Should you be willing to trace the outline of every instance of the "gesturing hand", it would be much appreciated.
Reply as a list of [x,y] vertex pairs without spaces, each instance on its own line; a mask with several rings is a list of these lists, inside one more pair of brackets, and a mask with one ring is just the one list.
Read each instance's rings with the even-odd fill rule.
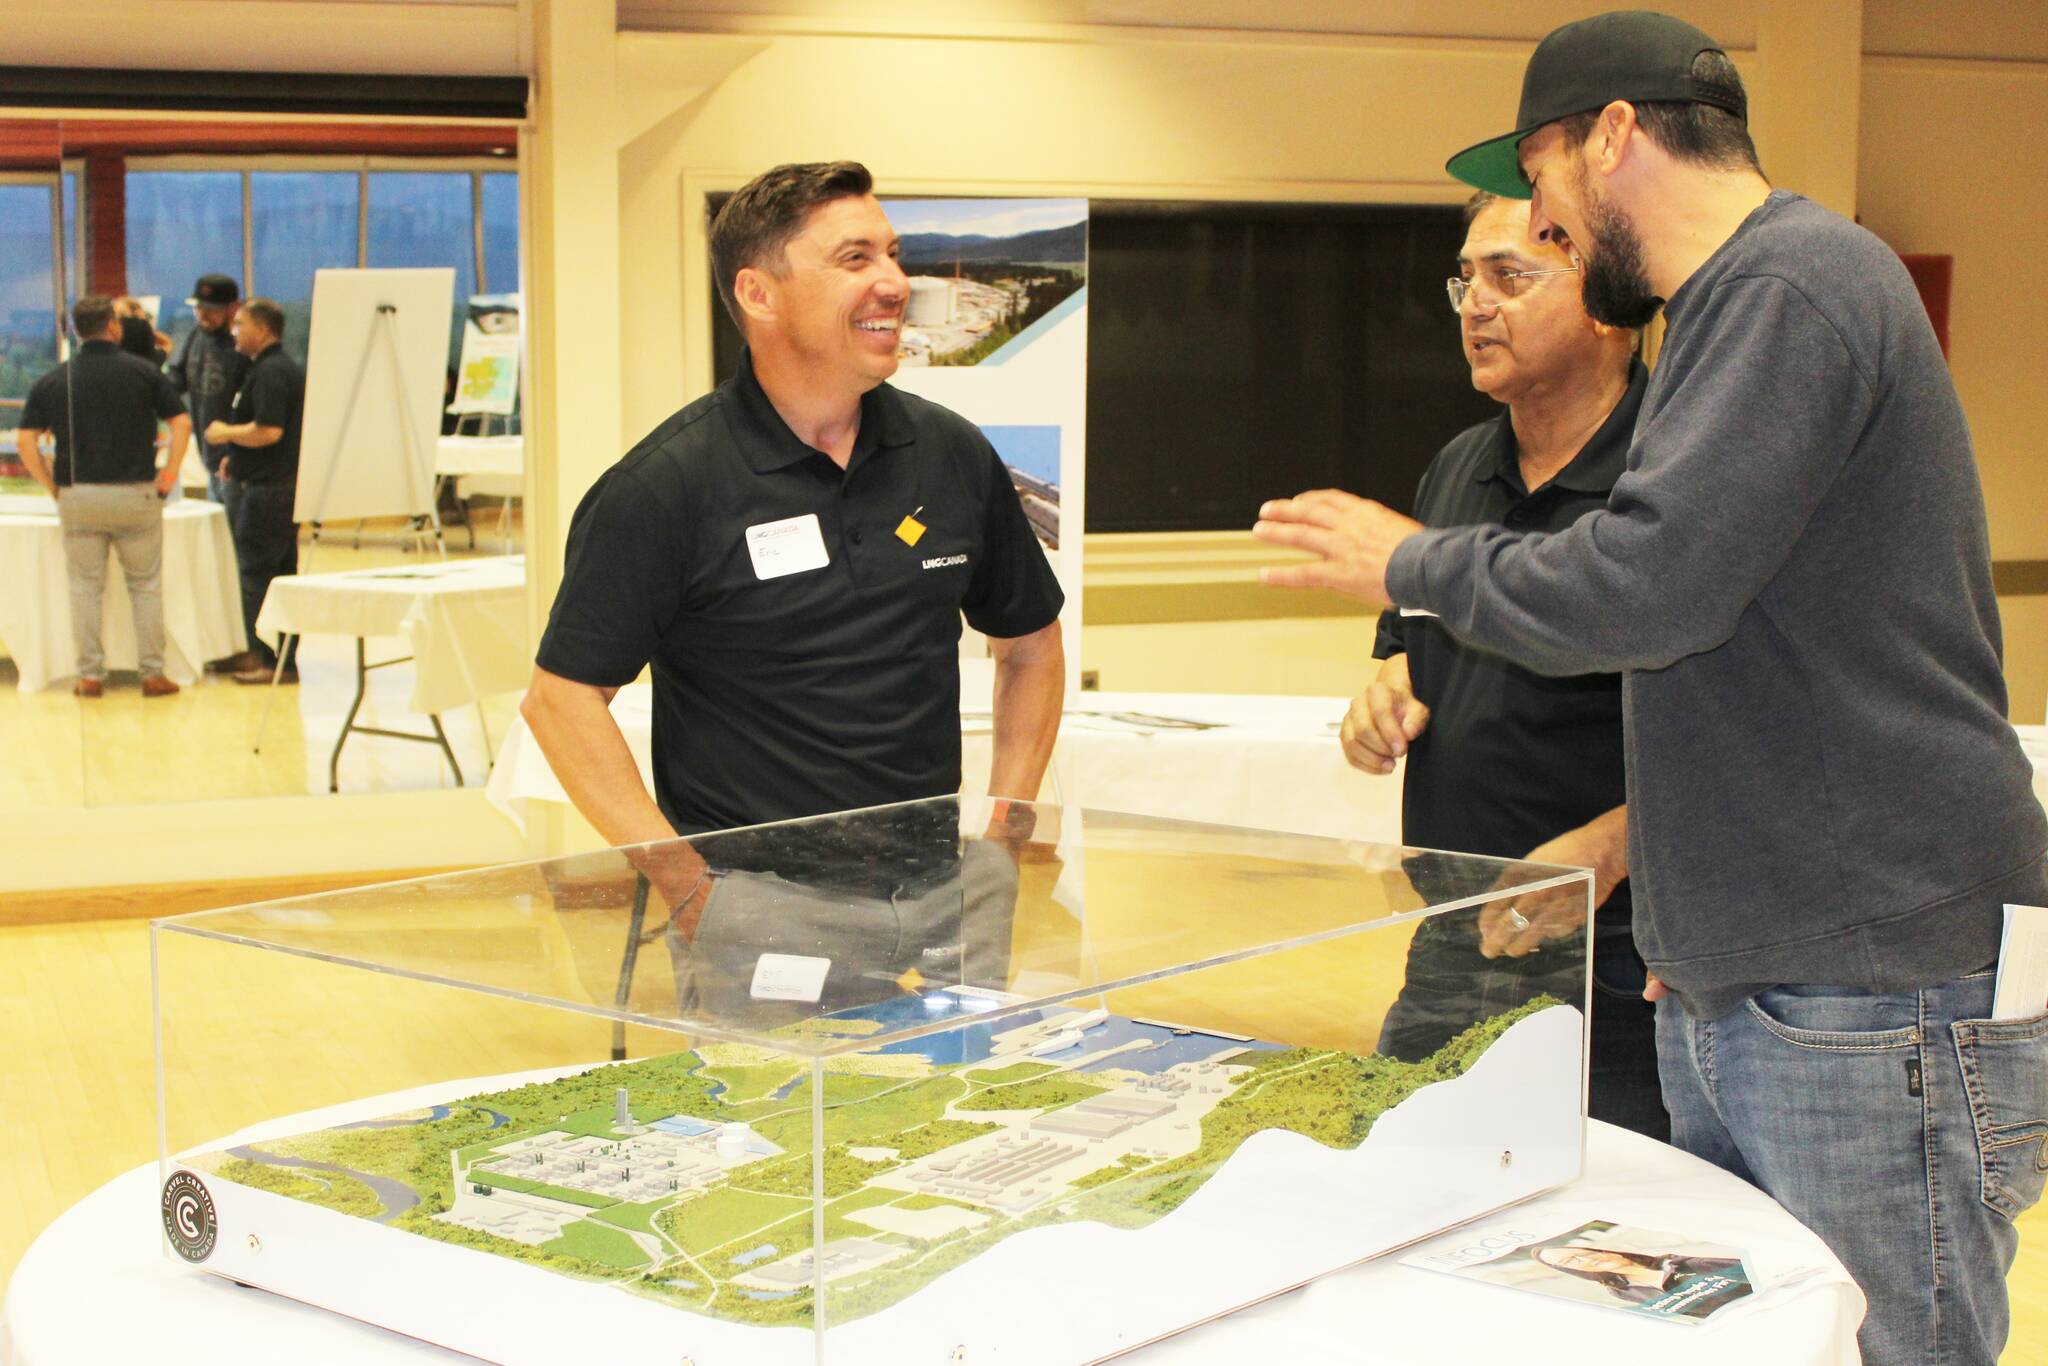
[[1409,744],[1423,733],[1429,723],[1430,709],[1414,696],[1405,652],[1392,656],[1383,665],[1375,681],[1352,702],[1341,727],[1342,750],[1348,763],[1361,771],[1381,775],[1392,773],[1397,759],[1406,754]]
[[1382,606],[1390,603],[1385,581],[1387,564],[1397,546],[1424,527],[1378,503],[1334,489],[1322,489],[1264,503],[1252,534],[1267,543],[1306,551],[1321,558],[1317,563],[1262,568],[1260,581],[1271,586],[1330,589]]

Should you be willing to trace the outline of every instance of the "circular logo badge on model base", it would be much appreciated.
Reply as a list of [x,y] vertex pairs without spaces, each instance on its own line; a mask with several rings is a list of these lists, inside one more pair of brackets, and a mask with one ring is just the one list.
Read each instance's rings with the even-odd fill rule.
[[190,1263],[204,1262],[214,1249],[219,1234],[215,1206],[210,1194],[197,1175],[187,1171],[178,1171],[165,1183],[160,1206],[163,1226],[168,1240],[179,1255]]

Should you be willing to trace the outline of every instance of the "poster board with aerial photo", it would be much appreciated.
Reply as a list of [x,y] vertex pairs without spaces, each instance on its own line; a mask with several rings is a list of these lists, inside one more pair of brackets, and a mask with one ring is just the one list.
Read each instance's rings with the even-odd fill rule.
[[[1080,199],[884,198],[881,203],[900,239],[900,264],[909,277],[910,294],[893,385],[946,406],[977,424],[1003,459],[1030,522],[1067,596],[1062,618],[1071,691],[1079,689],[1084,461],[1086,431],[1088,202]],[[961,653],[979,657],[987,648],[976,632],[965,631]]]

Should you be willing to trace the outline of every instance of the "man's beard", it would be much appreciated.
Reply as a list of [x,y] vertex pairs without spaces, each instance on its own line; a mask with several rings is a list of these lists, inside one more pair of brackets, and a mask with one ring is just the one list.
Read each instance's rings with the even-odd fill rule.
[[1654,292],[1647,278],[1640,235],[1625,215],[1593,194],[1582,163],[1575,177],[1590,240],[1582,257],[1582,298],[1587,314],[1598,322],[1614,327],[1639,328],[1649,324],[1665,301]]

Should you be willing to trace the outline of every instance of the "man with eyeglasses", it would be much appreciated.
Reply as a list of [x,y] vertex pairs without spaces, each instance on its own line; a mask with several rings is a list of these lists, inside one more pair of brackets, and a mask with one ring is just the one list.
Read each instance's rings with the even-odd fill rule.
[[[1436,620],[1388,611],[1381,616],[1373,654],[1384,661],[1370,687],[1353,702],[1341,730],[1344,755],[1361,772],[1389,775],[1404,754],[1403,840],[1412,845],[1595,868],[1596,922],[1590,1104],[1593,1116],[1662,1140],[1670,1134],[1658,1081],[1653,1007],[1640,998],[1647,976],[1630,934],[1621,686],[1617,672],[1547,679],[1497,653],[1461,641]],[[1624,464],[1648,374],[1633,358],[1635,333],[1590,319],[1579,297],[1576,263],[1561,244],[1531,241],[1528,203],[1480,192],[1466,206],[1467,235],[1448,289],[1474,387],[1504,405],[1500,414],[1457,435],[1432,461],[1416,493],[1416,517],[1433,527],[1485,524],[1555,533],[1603,506]],[[1477,1018],[1512,1008],[1546,992],[1578,1000],[1584,982],[1546,942],[1584,930],[1585,897],[1576,891],[1487,910],[1476,927],[1449,916],[1425,922],[1411,945],[1403,986],[1384,1024],[1378,1051],[1404,1059],[1424,1059]]]
[[1992,1019],[2005,905],[2048,902],[2048,827],[2007,708],[1983,499],[1964,413],[1924,308],[1897,254],[1857,224],[1766,181],[1745,123],[1746,99],[1736,67],[1705,33],[1666,15],[1625,11],[1570,23],[1546,37],[1529,60],[1515,129],[1457,154],[1447,169],[1469,183],[1531,201],[1531,232],[1580,252],[1588,312],[1630,326],[1664,308],[1666,335],[1623,473],[1603,509],[1548,537],[1495,528],[1425,529],[1375,503],[1328,491],[1267,503],[1256,535],[1318,554],[1322,562],[1266,571],[1267,582],[1330,587],[1440,615],[1446,629],[1549,674],[1623,670],[1636,939],[1654,974],[1661,1076],[1677,1145],[1758,1184],[1822,1237],[1855,1277],[1870,1305],[1858,1341],[1869,1366],[1993,1366],[2010,1328],[2005,1276],[2018,1250],[2016,1218],[2040,1199],[2048,1169],[2048,1016],[2038,998]]

